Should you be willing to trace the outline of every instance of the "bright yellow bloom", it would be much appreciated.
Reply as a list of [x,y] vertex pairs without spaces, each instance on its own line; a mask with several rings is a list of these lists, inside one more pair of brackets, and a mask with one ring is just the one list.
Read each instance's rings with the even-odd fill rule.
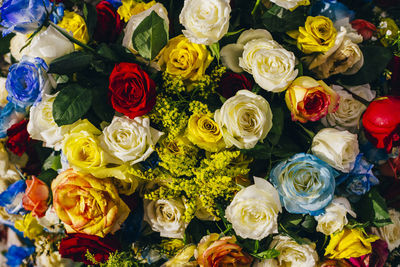
[[307,54],[315,52],[327,52],[334,44],[337,36],[337,32],[332,22],[329,18],[322,16],[315,16],[317,17],[308,16],[304,27],[299,27],[299,32],[297,38],[297,45],[300,50]]
[[292,11],[296,9],[297,7],[302,6],[306,6],[310,5],[310,1],[308,0],[303,0],[299,2],[298,2],[296,6],[290,9],[290,11]]
[[[79,15],[73,12],[72,12],[65,10],[64,12],[64,16],[61,22],[59,22],[58,26],[59,26],[67,31],[72,33],[74,38],[83,43],[83,44],[87,44],[89,41],[89,36],[87,28],[87,26],[84,19]],[[82,49],[79,45],[75,44],[74,43],[75,49]]]
[[35,217],[33,217],[31,213],[27,213],[29,214],[24,215],[24,219],[15,221],[15,225],[14,225],[16,229],[24,233],[24,237],[26,237],[30,239],[34,239],[41,235],[43,232],[43,228],[38,222]]
[[365,236],[362,230],[356,228],[350,229],[345,229],[338,233],[330,235],[330,241],[327,247],[325,252],[325,256],[332,259],[348,259],[353,257],[356,258],[368,254],[372,252],[372,248],[371,243],[379,239],[379,237],[374,235],[369,235]]
[[117,11],[121,18],[121,20],[124,20],[124,22],[128,22],[131,17],[131,16],[136,15],[152,7],[152,6],[156,4],[154,0],[148,3],[138,2],[134,0],[122,0],[122,4],[118,9]]
[[159,62],[160,67],[167,73],[178,76],[181,76],[183,80],[197,81],[204,75],[207,68],[210,64],[213,58],[207,49],[205,45],[201,45],[192,43],[183,35],[176,36],[178,37],[170,39],[167,45],[160,53],[161,56]]
[[53,205],[58,216],[65,226],[67,233],[83,233],[103,237],[110,232],[113,233],[118,230],[129,214],[130,210],[126,204],[120,199],[118,191],[110,178],[99,179],[89,174],[85,174],[77,172],[72,169],[68,169],[58,175],[56,179],[52,182],[51,188],[53,193]]

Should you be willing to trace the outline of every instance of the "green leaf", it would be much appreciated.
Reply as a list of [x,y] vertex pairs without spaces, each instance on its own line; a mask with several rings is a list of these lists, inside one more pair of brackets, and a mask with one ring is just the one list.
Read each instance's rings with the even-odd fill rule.
[[355,205],[356,212],[360,219],[365,222],[369,222],[373,225],[377,227],[382,227],[392,223],[390,218],[386,204],[384,199],[378,192],[376,188],[372,188],[369,192],[362,197]]
[[209,46],[210,51],[211,49],[212,55],[212,56],[216,58],[219,63],[220,57],[220,46],[218,42],[217,42],[210,45]]
[[93,55],[80,51],[76,51],[71,53],[64,56],[58,58],[53,61],[52,62],[49,67],[48,73],[53,73],[62,75],[65,74],[71,74],[86,69],[90,64],[93,59]]
[[98,48],[97,50],[98,54],[109,60],[113,62],[117,62],[120,61],[117,54],[106,44],[105,43],[101,43]]
[[271,108],[273,116],[272,122],[273,120],[273,125],[269,133],[268,134],[267,138],[271,143],[273,145],[277,145],[279,141],[283,131],[284,123],[284,110],[282,106],[280,105],[281,106],[277,106],[271,107]]
[[86,23],[89,36],[92,36],[96,27],[97,21],[97,11],[95,7],[91,4],[89,4],[85,3],[83,7],[83,12],[84,18]]
[[268,250],[260,252],[261,253],[250,254],[254,257],[261,260],[266,259],[272,259],[278,257],[280,253],[278,250],[274,249],[268,249]]
[[307,215],[304,218],[303,223],[302,221],[301,226],[307,230],[307,231],[311,232],[315,232],[315,231],[317,224],[317,223],[313,216]]
[[99,89],[100,90],[94,90],[92,91],[93,97],[93,101],[94,105],[92,105],[93,110],[95,113],[102,121],[111,122],[112,119],[115,113],[115,111],[111,105],[104,100],[109,98],[106,97],[108,93],[107,89],[103,90]]
[[266,29],[270,31],[277,32],[285,32],[298,29],[298,27],[304,25],[307,16],[304,7],[297,7],[294,11],[290,11],[276,5],[274,6],[264,13],[262,17],[262,21]]
[[57,171],[56,171],[52,169],[48,169],[40,173],[37,178],[44,182],[45,183],[50,187],[51,187],[51,182],[56,178],[58,174]]
[[56,97],[53,104],[53,115],[54,119],[58,126],[60,126],[74,123],[86,113],[90,107],[92,102],[92,95],[91,91],[80,86],[76,84],[70,84],[61,90],[59,94]]
[[392,53],[390,49],[380,46],[366,46],[361,48],[364,58],[364,64],[360,70],[356,74],[347,76],[341,75],[340,82],[345,85],[351,85],[351,86],[364,84],[372,82],[378,78],[384,70],[392,57]]
[[132,41],[134,49],[137,50],[140,55],[145,58],[151,60],[156,56],[167,43],[169,38],[168,35],[168,26],[162,18],[153,10],[137,27],[134,32],[132,36]]
[[271,157],[271,153],[272,149],[271,145],[267,142],[261,143],[262,142],[258,142],[252,149],[245,149],[241,150],[241,152],[252,157],[256,159],[260,159],[269,160]]
[[10,50],[10,43],[11,39],[16,35],[13,33],[11,33],[6,36],[0,38],[0,55],[4,55],[8,53]]
[[45,161],[42,168],[45,170],[51,169],[56,170],[56,171],[62,167],[61,164],[61,156],[59,155],[55,155],[53,154],[49,156]]

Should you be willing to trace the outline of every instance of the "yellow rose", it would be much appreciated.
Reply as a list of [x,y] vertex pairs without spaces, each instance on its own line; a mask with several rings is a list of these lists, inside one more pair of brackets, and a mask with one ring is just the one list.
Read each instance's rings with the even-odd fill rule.
[[117,189],[110,178],[103,179],[99,179],[89,174],[85,174],[77,172],[72,169],[68,169],[58,175],[52,183],[51,187],[53,195],[53,206],[58,216],[65,226],[67,233],[83,233],[103,237],[110,232],[113,233],[118,230],[129,214],[130,210],[126,204],[120,198]]
[[201,45],[192,43],[183,35],[176,36],[178,37],[170,39],[167,45],[160,53],[159,64],[163,71],[173,75],[181,76],[184,80],[188,79],[194,81],[202,77],[213,59],[211,55],[208,51],[205,45]]
[[122,5],[119,7],[117,11],[121,18],[122,21],[123,19],[125,23],[128,22],[131,17],[131,16],[136,15],[150,8],[157,3],[154,0],[148,3],[138,2],[134,0],[122,0]]
[[223,140],[222,134],[216,122],[209,116],[205,114],[193,114],[189,119],[187,128],[186,133],[187,138],[194,144],[203,149],[210,152],[217,152],[225,147],[225,143]]
[[22,232],[23,232],[24,236],[30,239],[34,239],[41,235],[43,232],[43,227],[40,225],[35,217],[33,217],[31,213],[25,214],[22,220],[16,220],[14,225],[16,229]]
[[291,111],[293,121],[299,121],[303,123],[309,121],[316,121],[327,115],[329,113],[336,111],[339,103],[339,95],[334,91],[321,80],[318,81],[308,76],[301,76],[294,80],[287,90],[285,96],[285,101],[289,110]]
[[[64,12],[64,16],[61,22],[58,23],[58,27],[59,26],[67,31],[72,33],[74,38],[83,43],[83,44],[87,44],[89,40],[89,35],[88,33],[86,24],[84,19],[79,15],[73,12],[72,12],[65,10]],[[79,45],[75,44],[74,43],[75,49],[82,49]]]
[[332,22],[329,18],[322,16],[315,16],[317,17],[308,16],[304,27],[299,27],[299,33],[297,39],[297,45],[300,50],[307,54],[315,52],[326,52],[334,45],[337,33]]
[[372,252],[372,248],[371,243],[379,239],[379,237],[374,235],[365,236],[361,229],[354,228],[352,229],[345,229],[338,233],[330,235],[330,241],[327,247],[326,246],[325,256],[332,259],[343,259],[356,258],[368,254]]

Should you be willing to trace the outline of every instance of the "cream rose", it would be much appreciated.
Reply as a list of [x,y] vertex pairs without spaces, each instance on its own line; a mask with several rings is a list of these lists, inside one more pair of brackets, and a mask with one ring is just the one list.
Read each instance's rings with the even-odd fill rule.
[[179,18],[180,23],[185,27],[183,33],[191,42],[199,44],[210,45],[219,41],[228,31],[231,8],[228,0],[205,0],[201,1],[195,0],[185,0],[183,8],[181,11]]
[[153,11],[157,13],[157,15],[161,17],[164,21],[167,26],[169,25],[168,13],[164,6],[160,3],[157,3],[148,9],[136,15],[131,16],[131,17],[128,22],[124,29],[124,37],[122,43],[122,45],[130,50],[134,53],[138,53],[137,52],[133,47],[132,38],[134,32],[141,22],[153,12]]
[[154,201],[144,199],[144,220],[149,223],[153,231],[160,232],[160,237],[175,238],[183,238],[185,230],[187,223],[184,221],[183,216],[185,209],[185,207],[181,199],[171,199],[169,200],[161,199]]
[[243,238],[248,238],[256,240],[260,240],[273,233],[278,233],[278,213],[282,211],[279,195],[277,191],[269,182],[262,178],[254,177],[255,184],[245,188],[238,192],[230,204],[225,211],[225,215],[227,219],[232,225],[237,235]]
[[277,259],[279,263],[279,266],[308,266],[312,267],[313,266],[317,266],[318,259],[318,255],[315,249],[315,243],[300,245],[294,240],[287,236],[279,235],[274,237],[270,245],[270,248],[273,248],[279,251],[280,253]]
[[359,148],[358,144],[357,135],[351,133],[347,131],[342,131],[332,128],[325,128],[321,130],[314,136],[311,148],[313,154],[333,167],[343,172],[348,173],[352,168],[356,158],[359,153]]
[[265,50],[269,50],[278,48],[282,48],[281,47],[275,40],[269,39],[264,38],[262,39],[257,39],[249,41],[244,45],[243,50],[242,56],[239,59],[239,66],[245,71],[251,74],[253,74],[253,64],[255,57],[256,53],[263,49]]
[[308,2],[309,5],[309,3],[308,1],[300,0],[269,0],[279,6],[284,8],[287,9],[292,9],[300,5],[304,5],[304,2]]
[[[220,52],[222,64],[233,71],[239,73],[244,71],[242,67],[239,64],[239,59],[242,55],[244,51],[244,46],[249,42],[253,40],[261,40],[262,43],[269,40],[271,41],[273,40],[272,36],[267,30],[263,29],[248,29],[250,30],[243,31],[239,37],[236,43],[227,45],[222,48]],[[281,45],[274,43],[278,48]],[[250,71],[252,69],[248,68]]]
[[27,55],[34,57],[39,57],[43,59],[48,65],[55,59],[70,53],[74,51],[74,44],[71,42],[51,25],[45,30],[41,31],[39,34],[35,35],[30,44],[23,52]]
[[262,140],[265,138],[272,127],[272,112],[268,101],[261,97],[247,90],[239,90],[236,95],[230,98],[222,105],[221,109],[215,111],[214,118],[220,129],[227,147],[235,146],[241,149],[249,149],[254,147],[258,141]]
[[388,249],[391,251],[400,246],[400,212],[397,211],[393,209],[389,209],[389,215],[392,222],[392,224],[389,224],[385,226],[378,228],[373,228],[373,233],[377,235],[382,239],[386,241],[388,245]]
[[71,260],[66,258],[62,258],[61,254],[57,251],[50,252],[50,250],[48,253],[46,252],[39,255],[36,259],[36,265],[34,266],[41,267],[73,267],[77,266],[75,262]]
[[348,212],[352,217],[356,217],[356,214],[351,210],[351,206],[349,202],[346,198],[342,197],[338,197],[333,199],[331,203],[325,208],[324,214],[315,217],[318,223],[316,229],[317,231],[322,233],[327,236],[332,234],[337,231],[341,231],[348,221],[346,216]]
[[22,58],[22,56],[26,55],[26,48],[21,51],[21,48],[24,47],[28,39],[28,35],[19,33],[15,33],[17,34],[11,39],[10,44],[10,52],[12,56],[16,61],[20,61]]
[[254,267],[279,267],[278,262],[276,259],[266,259],[261,261],[259,260],[255,261],[255,263],[251,266]]
[[154,151],[153,146],[155,146],[160,137],[163,133],[158,131],[150,126],[150,122],[149,118],[137,117],[133,119],[126,117],[119,117],[115,116],[110,125],[104,128],[102,134],[99,138],[101,147],[112,156],[116,158],[115,160],[110,159],[110,162],[118,163],[127,162],[133,165],[134,164],[143,161],[148,158],[153,151]]
[[43,141],[44,146],[52,148],[57,151],[61,149],[64,136],[68,131],[71,126],[67,125],[59,127],[55,122],[52,113],[53,105],[56,95],[51,95],[43,94],[42,101],[38,103],[31,107],[30,112],[30,118],[27,126],[27,130],[29,133],[32,139]]
[[[327,127],[333,127],[340,130],[347,130],[353,133],[357,133],[360,125],[360,120],[361,116],[367,107],[363,104],[357,100],[353,98],[352,94],[349,93],[340,86],[336,85],[332,85],[331,87],[340,97],[338,108],[334,113],[330,113],[321,119],[322,124]],[[350,87],[347,89],[356,95],[357,95],[368,101],[372,101],[376,97],[376,92],[372,91],[369,84],[365,84],[360,86]]]
[[8,102],[7,98],[8,94],[8,93],[5,87],[6,81],[7,79],[3,77],[0,77],[0,107],[4,107]]

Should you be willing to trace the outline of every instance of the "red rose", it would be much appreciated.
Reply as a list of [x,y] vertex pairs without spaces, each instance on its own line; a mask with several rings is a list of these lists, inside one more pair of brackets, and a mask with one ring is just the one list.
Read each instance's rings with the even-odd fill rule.
[[352,28],[356,30],[361,35],[362,35],[364,40],[369,40],[377,30],[374,24],[362,19],[356,19],[351,22]]
[[102,1],[96,5],[97,15],[97,22],[95,31],[94,35],[94,39],[98,42],[102,42],[106,43],[115,42],[115,41],[121,32],[123,28],[123,23],[120,18],[119,14],[116,11],[112,4],[106,1]]
[[235,95],[237,91],[238,91],[242,89],[246,89],[251,90],[254,84],[253,80],[249,79],[243,74],[238,74],[230,71],[226,71],[228,72],[224,73],[219,84],[219,87],[215,90],[225,98],[229,98]]
[[111,96],[111,103],[115,110],[127,116],[132,119],[138,116],[141,116],[149,112],[154,106],[156,102],[156,96],[155,83],[137,64],[131,63],[118,63],[114,68],[110,76],[110,81],[109,88]]
[[364,127],[367,139],[378,148],[385,148],[389,152],[391,151],[392,147],[400,145],[400,96],[387,96],[385,97],[381,97],[370,103],[362,118],[362,123]]
[[60,245],[59,252],[63,258],[69,258],[77,262],[82,262],[88,265],[94,264],[85,257],[87,250],[93,255],[97,262],[104,262],[108,260],[109,254],[114,252],[121,248],[119,243],[114,236],[107,235],[104,239],[97,236],[77,233],[73,234],[69,234],[61,240]]
[[7,131],[8,139],[6,145],[9,151],[10,151],[19,156],[23,156],[22,155],[28,148],[31,139],[28,132],[27,131],[27,127],[28,121],[26,120],[22,120],[22,121],[11,126]]

